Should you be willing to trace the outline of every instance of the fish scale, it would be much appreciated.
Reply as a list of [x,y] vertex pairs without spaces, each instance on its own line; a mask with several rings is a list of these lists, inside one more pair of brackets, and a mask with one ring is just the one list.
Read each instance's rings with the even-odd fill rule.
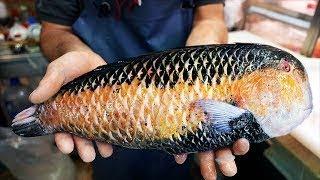
[[[234,105],[240,108],[245,108],[244,99],[250,90],[258,90],[255,84],[247,84],[261,78],[262,69],[267,69],[273,71],[278,71],[278,65],[281,61],[280,55],[282,52],[278,49],[268,46],[252,44],[230,44],[228,45],[214,45],[179,48],[121,60],[120,62],[101,66],[79,77],[62,87],[58,93],[46,102],[40,105],[35,116],[42,127],[49,127],[46,132],[69,132],[82,137],[131,148],[157,149],[176,154],[180,153],[204,151],[228,146],[241,137],[247,138],[251,142],[259,142],[268,138],[252,113],[245,111],[227,124],[217,124],[216,119],[210,119],[209,114],[216,109],[208,110],[200,105],[204,100],[214,104],[218,102]],[[23,132],[17,128],[16,133]],[[285,53],[282,57],[290,57]],[[214,118],[221,118],[222,114]],[[231,127],[225,130],[225,126]]]

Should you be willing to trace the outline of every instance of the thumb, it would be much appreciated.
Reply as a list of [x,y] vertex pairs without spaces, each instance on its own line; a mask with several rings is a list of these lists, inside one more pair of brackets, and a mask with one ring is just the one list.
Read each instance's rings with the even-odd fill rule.
[[105,64],[105,62],[98,54],[92,53],[79,52],[73,51],[75,52],[70,52],[65,54],[59,58],[55,60],[48,65],[47,71],[36,90],[32,92],[29,98],[32,103],[40,103],[45,101],[58,92],[61,87],[66,83],[83,74],[97,67],[97,66]]
[[37,103],[41,103],[47,100],[52,96],[58,92],[61,87],[64,83],[65,79],[65,76],[62,69],[58,67],[55,67],[55,64],[50,63],[48,67],[45,75],[41,81],[40,82],[37,88],[30,94],[29,99],[31,102],[37,104]]

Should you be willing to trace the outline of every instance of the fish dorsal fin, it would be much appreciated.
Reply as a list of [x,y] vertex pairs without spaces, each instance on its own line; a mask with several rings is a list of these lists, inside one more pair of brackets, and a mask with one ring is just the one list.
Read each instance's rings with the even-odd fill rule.
[[232,131],[232,127],[230,126],[230,122],[240,118],[241,117],[247,113],[249,113],[247,110],[240,108],[224,102],[212,100],[200,100],[195,103],[196,107],[201,109],[204,113],[206,116],[206,120],[211,123],[216,130],[220,132],[227,132]]

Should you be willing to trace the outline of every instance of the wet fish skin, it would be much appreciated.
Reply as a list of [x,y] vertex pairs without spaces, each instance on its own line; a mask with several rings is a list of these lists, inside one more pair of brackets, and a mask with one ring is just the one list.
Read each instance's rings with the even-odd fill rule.
[[[274,47],[255,44],[228,44],[191,47],[170,50],[141,56],[120,62],[99,67],[93,71],[89,72],[65,85],[56,95],[46,102],[37,106],[35,113],[30,116],[22,118],[23,121],[15,121],[13,128],[14,132],[20,135],[31,136],[47,134],[57,132],[68,132],[82,137],[105,142],[130,148],[153,149],[158,149],[174,154],[204,151],[226,147],[241,137],[245,137],[251,142],[260,142],[272,137],[263,128],[258,118],[260,109],[252,112],[239,96],[241,87],[247,85],[245,79],[258,77],[263,80],[263,75],[286,76],[280,66],[285,61],[298,72],[299,81],[307,84],[307,77],[302,64],[291,55]],[[210,115],[219,109],[233,109],[227,105],[232,104],[235,112],[243,112],[234,114],[231,119],[226,118],[220,122],[210,119]],[[302,97],[304,103],[308,105],[309,101]],[[226,110],[230,114],[234,113]]]

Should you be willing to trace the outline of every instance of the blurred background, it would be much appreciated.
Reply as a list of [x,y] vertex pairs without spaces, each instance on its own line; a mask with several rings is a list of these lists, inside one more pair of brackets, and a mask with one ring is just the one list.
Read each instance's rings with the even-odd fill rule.
[[[249,42],[269,44],[290,51],[304,64],[308,72],[312,88],[314,101],[314,109],[309,118],[289,135],[271,140],[264,143],[253,145],[249,153],[243,157],[236,159],[238,166],[238,173],[234,178],[218,177],[222,179],[312,179],[320,179],[320,115],[319,111],[320,73],[320,42],[319,38],[320,28],[320,10],[318,0],[225,0],[225,19],[228,26],[230,42]],[[34,0],[0,0],[0,127],[8,127],[16,114],[29,106],[28,96],[36,86],[45,72],[48,62],[41,54],[39,46],[39,36],[41,28],[34,9]],[[101,179],[93,170],[91,164],[82,163],[75,153],[70,156],[63,155],[56,149],[51,137],[31,138],[27,139],[15,136],[6,128],[0,128],[0,179]],[[201,179],[196,158],[191,158],[193,166],[189,168],[189,179]]]

